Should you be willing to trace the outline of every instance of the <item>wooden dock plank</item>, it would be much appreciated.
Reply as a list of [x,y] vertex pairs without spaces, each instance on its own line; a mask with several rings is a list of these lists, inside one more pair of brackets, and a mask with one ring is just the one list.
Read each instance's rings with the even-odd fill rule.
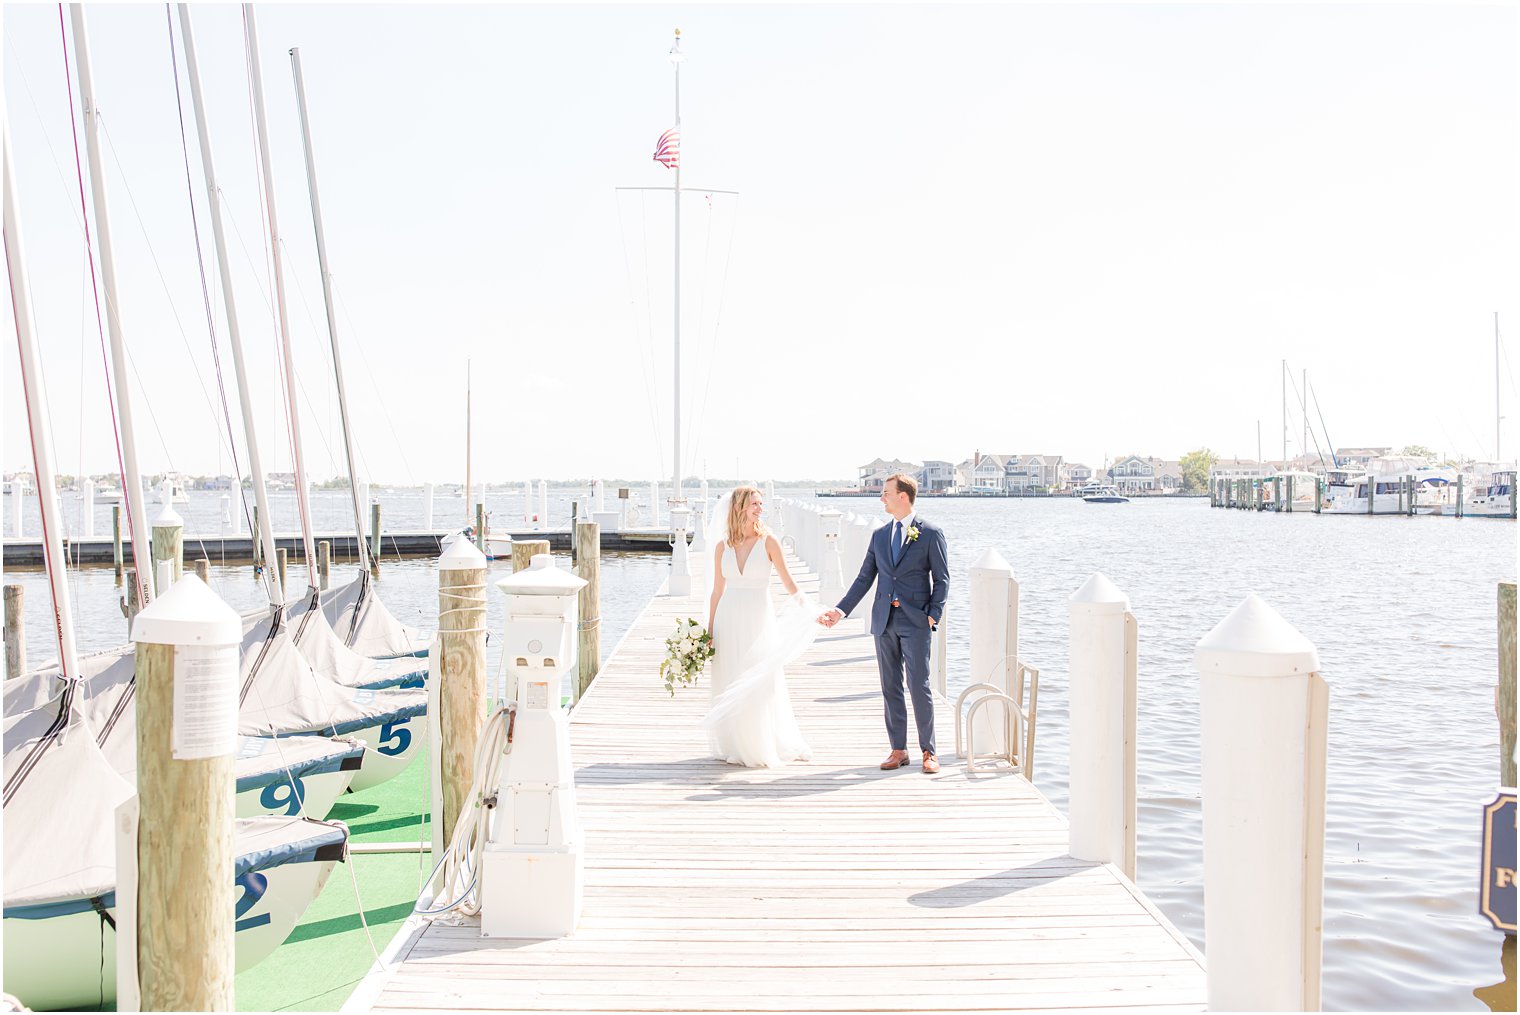
[[[698,596],[654,598],[571,715],[571,731],[586,864],[584,914],[576,935],[551,941],[482,940],[475,925],[425,927],[403,948],[394,968],[363,994],[361,1009],[383,1011],[1066,1011],[1085,1008],[1162,1012],[1203,1010],[1206,984],[1198,951],[1114,867],[1070,858],[1065,819],[1031,784],[1009,769],[971,775],[953,757],[953,719],[942,701],[935,714],[943,771],[928,777],[915,767],[885,774],[875,767],[886,752],[874,651],[859,619],[827,632],[788,672],[794,707],[814,753],[810,761],[775,770],[738,768],[710,760],[700,722],[709,700],[702,685],[667,694],[657,673],[664,639],[680,617],[706,618]],[[794,563],[793,573],[806,591],[818,583]]]

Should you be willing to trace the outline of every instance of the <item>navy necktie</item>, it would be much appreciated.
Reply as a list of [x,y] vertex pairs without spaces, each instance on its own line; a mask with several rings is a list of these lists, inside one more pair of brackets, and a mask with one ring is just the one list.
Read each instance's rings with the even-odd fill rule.
[[893,565],[897,564],[900,560],[902,553],[903,544],[902,537],[902,526],[901,521],[894,521],[892,540],[892,545]]

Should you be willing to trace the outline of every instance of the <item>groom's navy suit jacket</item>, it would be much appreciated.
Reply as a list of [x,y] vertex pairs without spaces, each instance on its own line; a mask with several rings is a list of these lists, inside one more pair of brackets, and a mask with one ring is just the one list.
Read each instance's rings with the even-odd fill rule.
[[[932,617],[936,625],[941,621],[948,593],[949,576],[946,537],[939,527],[921,517],[914,517],[913,522],[919,533],[917,540],[905,541],[899,561],[893,565],[891,542],[892,523],[882,526],[874,533],[858,577],[836,606],[848,615],[860,601],[875,579],[876,593],[871,614],[871,630],[874,635],[882,635],[894,609],[909,623],[922,628],[928,628],[928,618]],[[895,608],[891,604],[895,596],[901,605]]]

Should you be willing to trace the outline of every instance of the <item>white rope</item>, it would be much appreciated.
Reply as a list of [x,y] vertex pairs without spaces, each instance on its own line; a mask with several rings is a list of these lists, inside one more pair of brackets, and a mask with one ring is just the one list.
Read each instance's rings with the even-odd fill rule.
[[468,805],[458,818],[452,839],[427,880],[432,883],[441,870],[444,878],[434,901],[447,900],[443,905],[428,909],[414,908],[414,912],[427,917],[438,917],[452,912],[462,917],[479,915],[480,907],[478,892],[479,877],[487,833],[486,813],[495,808],[498,792],[499,758],[511,750],[510,729],[515,711],[509,707],[501,707],[490,717],[480,737],[474,760],[474,777],[467,800]]

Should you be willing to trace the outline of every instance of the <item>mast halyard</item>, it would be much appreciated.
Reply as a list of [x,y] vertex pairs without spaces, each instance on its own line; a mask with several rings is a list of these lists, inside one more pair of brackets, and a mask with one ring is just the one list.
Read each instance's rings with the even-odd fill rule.
[[1501,365],[1500,358],[1501,352],[1499,327],[1497,310],[1494,315],[1495,355],[1496,368],[1495,373],[1496,436],[1495,453],[1495,463],[1502,463],[1501,440],[1502,419],[1500,397],[1500,371]]
[[359,502],[358,475],[336,324],[331,275],[329,270],[303,78],[298,47],[290,50],[303,143],[310,201],[324,300],[329,339],[333,357],[346,459],[350,482],[350,497],[353,509],[361,579],[367,583],[372,564],[365,534],[363,507]]
[[100,253],[107,325],[118,416],[122,475],[122,496],[125,501],[140,604],[145,607],[152,598],[155,577],[149,550],[150,534],[146,513],[141,473],[139,468],[132,412],[132,398],[117,296],[114,249],[112,244],[99,137],[98,105],[94,90],[88,41],[82,5],[73,3],[70,8],[76,55],[76,71],[81,97],[97,237]]
[[66,557],[62,540],[63,529],[54,470],[46,394],[39,382],[40,356],[34,332],[29,284],[25,266],[8,125],[3,140],[3,236],[21,365],[21,374],[43,530],[43,545],[54,612],[54,632],[58,643],[60,668],[71,701],[73,681],[80,676],[72,611],[66,581]]
[[[674,382],[673,471],[672,496],[674,504],[684,502],[682,483],[680,419],[681,415],[681,168],[679,157],[674,164],[674,302],[673,326],[674,346]],[[670,62],[674,65],[675,115],[674,128],[679,138],[680,126],[680,66],[685,57],[681,47],[680,30],[676,28],[674,41],[669,53]]]
[[189,5],[179,3],[178,8],[189,83],[198,134],[204,177],[211,214],[215,252],[221,279],[230,346],[232,353],[255,497],[259,511],[257,531],[252,537],[263,549],[264,559],[263,580],[270,605],[277,610],[284,605],[285,595],[276,578],[277,553],[257,436],[251,391],[245,361],[227,247],[220,195],[209,138],[207,116],[198,69]]
[[[253,4],[245,4],[243,8],[249,49],[255,118],[270,241],[280,347],[285,367],[285,381],[297,498],[302,530],[303,551],[308,573],[308,588],[316,591],[319,587],[315,546],[312,528],[308,480],[305,472],[295,374],[295,363],[292,351],[272,172],[255,14]],[[263,474],[257,474],[255,482],[264,483]]]

